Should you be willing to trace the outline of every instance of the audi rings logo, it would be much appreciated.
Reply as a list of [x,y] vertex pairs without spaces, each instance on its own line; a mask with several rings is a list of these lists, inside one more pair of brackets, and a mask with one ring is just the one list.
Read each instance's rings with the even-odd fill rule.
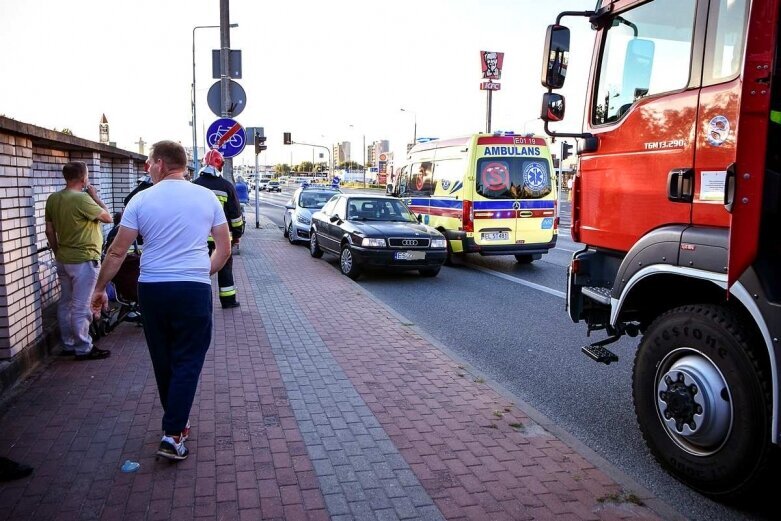
[[401,240],[403,246],[417,246],[418,244],[418,240],[412,239]]

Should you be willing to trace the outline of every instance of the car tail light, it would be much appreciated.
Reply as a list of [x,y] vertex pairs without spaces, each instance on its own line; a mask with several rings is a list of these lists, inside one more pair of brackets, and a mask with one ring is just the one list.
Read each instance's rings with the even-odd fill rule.
[[462,227],[463,231],[468,232],[474,232],[474,214],[473,205],[472,201],[465,200],[463,201],[462,218]]

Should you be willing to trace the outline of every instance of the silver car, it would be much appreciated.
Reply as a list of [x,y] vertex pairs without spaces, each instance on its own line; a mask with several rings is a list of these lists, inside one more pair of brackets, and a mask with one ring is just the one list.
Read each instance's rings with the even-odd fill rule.
[[319,186],[299,187],[295,190],[292,197],[285,206],[286,210],[283,219],[284,226],[283,235],[293,244],[299,241],[308,241],[311,221],[311,215],[319,210],[335,195],[342,192],[338,189]]

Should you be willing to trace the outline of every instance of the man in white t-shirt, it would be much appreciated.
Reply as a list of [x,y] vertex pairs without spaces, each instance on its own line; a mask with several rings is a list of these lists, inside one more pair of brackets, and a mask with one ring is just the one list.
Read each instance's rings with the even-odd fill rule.
[[[189,452],[184,443],[189,435],[189,416],[199,377],[211,339],[212,325],[212,308],[210,276],[222,267],[230,255],[230,233],[222,207],[213,192],[185,180],[187,157],[182,145],[171,141],[162,141],[154,144],[147,162],[154,186],[135,195],[125,209],[117,235],[108,251],[99,275],[92,301],[93,314],[108,305],[105,287],[118,271],[130,246],[140,233],[144,238],[144,249],[141,259],[138,293],[146,339],[164,412],[162,421],[163,435],[157,455],[173,460],[184,460]],[[215,240],[215,251],[209,258],[206,239],[210,234]]]

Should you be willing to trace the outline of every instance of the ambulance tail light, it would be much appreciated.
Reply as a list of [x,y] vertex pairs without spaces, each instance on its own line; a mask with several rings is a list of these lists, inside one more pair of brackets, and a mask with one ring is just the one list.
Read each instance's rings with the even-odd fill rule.
[[559,211],[558,207],[559,203],[558,200],[554,200],[554,215],[555,215],[553,224],[553,228],[554,230],[558,230],[559,226]]
[[462,219],[462,227],[463,231],[468,232],[474,232],[474,215],[473,202],[468,200],[463,200]]

